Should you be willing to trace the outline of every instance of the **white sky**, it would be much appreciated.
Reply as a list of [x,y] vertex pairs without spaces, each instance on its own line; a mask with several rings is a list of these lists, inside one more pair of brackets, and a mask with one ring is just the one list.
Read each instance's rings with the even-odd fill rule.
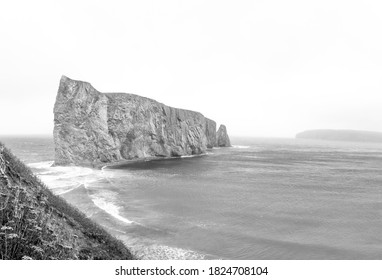
[[195,110],[220,123],[226,124],[230,135],[243,136],[269,136],[292,137],[301,130],[321,128],[338,128],[382,131],[382,1],[274,1],[270,0],[258,1],[178,1],[93,1],[14,1],[2,1],[0,12],[0,134],[51,134],[53,129],[53,107],[61,75],[90,82],[99,91],[107,92],[114,91],[134,93],[152,98],[171,106]]

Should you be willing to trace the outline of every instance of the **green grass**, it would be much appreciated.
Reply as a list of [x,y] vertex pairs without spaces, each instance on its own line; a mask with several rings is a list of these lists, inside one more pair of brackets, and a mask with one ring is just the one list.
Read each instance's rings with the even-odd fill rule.
[[60,197],[55,195],[35,176],[31,170],[0,143],[0,259],[133,259],[133,256],[123,243],[115,238],[100,226],[88,218],[84,214]]

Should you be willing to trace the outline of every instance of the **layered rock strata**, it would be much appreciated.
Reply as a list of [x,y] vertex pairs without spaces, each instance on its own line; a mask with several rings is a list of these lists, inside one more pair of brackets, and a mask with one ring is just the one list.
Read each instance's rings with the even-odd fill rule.
[[211,148],[217,145],[216,123],[197,112],[169,107],[154,100],[133,94],[121,93],[102,93],[98,91],[89,83],[70,79],[62,75],[54,109],[55,165],[74,165],[93,166],[133,159],[163,157],[168,157],[203,154],[207,148]]

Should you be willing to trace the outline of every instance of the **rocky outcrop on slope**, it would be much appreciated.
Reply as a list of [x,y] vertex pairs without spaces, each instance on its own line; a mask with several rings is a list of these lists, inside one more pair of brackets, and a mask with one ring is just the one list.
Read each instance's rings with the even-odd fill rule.
[[54,109],[54,121],[55,165],[78,165],[93,166],[133,159],[204,154],[207,148],[216,147],[216,123],[197,112],[170,107],[151,99],[132,94],[120,93],[102,93],[98,91],[89,83],[70,79],[64,76],[61,79]]
[[217,133],[217,146],[220,147],[230,147],[231,145],[229,137],[227,133],[227,130],[225,125],[220,125],[220,126]]

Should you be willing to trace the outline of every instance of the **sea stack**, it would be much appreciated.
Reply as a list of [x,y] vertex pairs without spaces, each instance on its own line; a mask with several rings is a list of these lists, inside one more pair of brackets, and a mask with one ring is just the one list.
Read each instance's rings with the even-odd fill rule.
[[226,126],[221,124],[217,132],[217,146],[220,147],[231,147],[229,136],[228,137]]
[[95,166],[135,159],[153,158],[162,157],[162,158],[201,154],[205,153],[207,148],[211,148],[215,146],[230,146],[229,139],[224,125],[223,140],[219,141],[220,137],[216,133],[216,122],[205,117],[201,113],[197,112],[170,107],[151,99],[133,94],[121,93],[102,93],[96,90],[90,83],[70,79],[62,75],[54,108],[54,131],[55,153],[55,165],[70,165]]

